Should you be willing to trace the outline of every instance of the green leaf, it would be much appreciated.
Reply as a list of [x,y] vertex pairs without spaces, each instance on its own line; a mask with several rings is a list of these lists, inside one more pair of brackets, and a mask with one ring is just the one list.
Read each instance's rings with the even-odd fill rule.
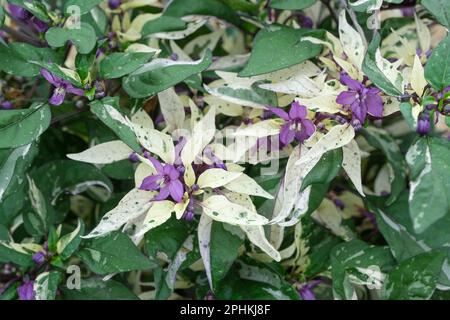
[[210,66],[212,62],[212,53],[208,50],[205,54],[202,60],[191,63],[185,62],[175,62],[170,60],[160,59],[155,59],[149,63],[143,66],[123,79],[123,86],[125,91],[133,98],[142,98],[154,95],[183,81],[193,75],[200,73]]
[[144,37],[153,34],[161,32],[169,32],[182,30],[186,29],[186,23],[181,19],[177,17],[165,16],[163,15],[156,19],[148,21],[149,22],[145,23],[141,31],[141,35]]
[[148,62],[149,59],[153,57],[154,53],[142,52],[130,52],[126,53],[113,53],[105,58],[100,62],[99,69],[100,76],[103,78],[108,79],[120,78],[134,71],[144,64]]
[[421,4],[436,17],[439,22],[443,25],[447,27],[450,27],[450,8],[448,7],[448,3],[444,0],[422,0]]
[[0,149],[5,148],[15,148],[26,145],[34,141],[50,126],[51,114],[49,105],[45,104],[34,104],[29,109],[15,110],[6,110],[0,111],[0,134],[2,138],[0,141]]
[[11,242],[0,241],[0,262],[7,263],[13,263],[26,268],[33,265],[32,254],[22,249],[15,249],[15,244],[9,243]]
[[38,48],[26,43],[20,43],[16,42],[8,45],[0,42],[0,69],[9,74],[17,76],[32,77],[39,75],[41,67],[35,64],[36,62],[52,60],[52,61],[57,62],[61,60],[59,55],[49,48]]
[[[321,37],[322,31],[311,31],[303,29],[293,29],[284,27],[276,30],[263,30],[259,31],[255,38],[251,55],[249,61],[244,69],[238,75],[242,77],[248,77],[268,73],[289,67],[295,65],[319,55],[322,49],[321,45],[314,44],[308,41],[301,41],[302,37],[310,36]],[[276,51],[276,55],[272,54]]]
[[270,7],[277,9],[288,10],[301,10],[307,8],[311,6],[317,2],[317,0],[272,0],[270,3]]
[[5,13],[3,7],[0,6],[0,27],[2,27],[4,23],[5,19]]
[[269,265],[257,262],[250,259],[243,259],[238,261],[236,265],[221,282],[220,286],[215,289],[216,299],[225,300],[298,300],[299,296],[295,289],[285,280],[279,269],[277,270],[274,265]]
[[246,12],[254,14],[257,13],[258,9],[258,5],[247,0],[219,0],[226,4],[231,8],[236,11]]
[[377,32],[373,37],[372,41],[369,45],[362,67],[363,71],[367,76],[376,86],[382,90],[387,94],[393,96],[399,96],[403,93],[398,89],[396,87],[397,83],[392,83],[382,72],[377,65],[375,56],[381,42],[381,37]]
[[0,206],[7,197],[17,192],[19,188],[27,182],[25,174],[37,154],[37,150],[36,145],[30,144],[14,149],[0,149]]
[[121,283],[113,280],[103,281],[102,279],[92,278],[80,280],[80,290],[74,289],[69,289],[66,287],[61,288],[64,298],[68,300],[138,300],[138,297],[127,287]]
[[35,299],[38,300],[55,300],[58,286],[62,279],[61,273],[56,271],[49,271],[51,272],[46,272],[39,275],[36,279],[34,283]]
[[[369,200],[366,205],[368,210],[376,215],[377,226],[389,246],[389,247],[397,261],[402,261],[416,255],[424,252],[426,248],[419,241],[405,226],[404,223],[400,223],[397,218],[392,216],[390,212],[401,212],[402,216],[405,216],[408,212],[407,192],[404,192],[395,203],[382,210]],[[384,203],[384,199],[380,198],[381,205]]]
[[41,20],[45,22],[50,22],[50,18],[47,12],[47,9],[44,4],[40,1],[34,0],[35,1],[23,0],[9,0],[7,1],[11,3],[19,6],[26,9],[28,11]]
[[155,266],[148,258],[141,253],[128,236],[120,232],[113,232],[103,237],[95,238],[86,243],[81,250],[77,254],[81,259],[89,268],[93,272],[102,275],[119,272],[125,272],[135,270],[142,270],[154,268]]
[[435,223],[448,214],[450,209],[450,201],[448,196],[450,193],[450,168],[448,164],[448,160],[450,156],[450,142],[444,139],[431,137],[424,137],[419,139],[409,148],[406,158],[411,174],[411,179],[409,201],[410,214],[413,224],[414,230],[419,233],[423,232],[431,225]]
[[439,44],[433,51],[425,67],[425,77],[427,81],[431,84],[434,89],[439,91],[450,85],[450,36],[448,36],[443,40]]
[[60,256],[62,260],[68,260],[72,255],[78,248],[81,243],[85,228],[83,221],[79,218],[77,228],[72,232],[67,234],[60,238],[57,244],[57,251]]
[[49,230],[50,217],[49,212],[50,210],[48,209],[49,205],[43,195],[34,182],[30,177],[27,177],[29,182],[29,195],[30,203],[29,210],[24,210],[23,215],[24,225],[29,234],[36,236],[42,236],[46,234]]
[[[188,259],[189,252],[186,252],[184,245],[187,240],[193,241],[190,235],[193,226],[189,226],[184,220],[177,220],[174,216],[162,225],[153,229],[146,233],[145,238],[145,247],[151,261],[156,267],[159,263],[158,255],[166,256],[171,263],[169,265],[165,270],[158,268],[154,270],[155,273],[156,291],[155,295],[156,299],[167,299],[173,291],[173,279],[168,275],[169,271],[174,274],[181,270]],[[181,264],[179,262],[183,260]]]
[[101,101],[98,100],[94,101],[90,104],[92,112],[108,127],[124,142],[131,148],[136,151],[139,152],[141,149],[134,132],[119,110],[118,103],[117,99],[113,98],[106,98]]
[[324,154],[319,161],[315,166],[307,175],[302,182],[301,191],[305,190],[309,186],[313,184],[320,184],[324,183],[328,184],[335,178],[341,168],[343,157],[342,147],[338,149],[332,150]]
[[165,9],[163,13],[166,16],[179,17],[179,18],[192,15],[213,16],[218,18],[229,22],[237,26],[240,22],[239,15],[227,5],[219,0],[190,0],[188,3],[184,0],[172,0]]
[[385,294],[387,299],[396,300],[406,300],[429,299],[432,295],[436,288],[437,283],[446,254],[442,252],[431,251],[431,252],[421,254],[404,261],[396,267],[389,273],[385,286]]
[[75,28],[69,29],[67,28],[53,27],[48,30],[45,35],[45,38],[50,46],[59,48],[66,45],[67,41],[71,41],[75,46],[80,54],[87,54],[91,52],[94,48],[96,44],[97,39],[95,31],[92,26],[86,23],[82,22],[79,28]]
[[[74,15],[82,15],[88,12],[94,8],[96,6],[102,2],[102,0],[66,0],[64,6],[64,14],[67,16]],[[70,10],[70,6],[75,6],[74,10]]]
[[[375,288],[381,289],[383,277],[383,271],[393,266],[395,262],[387,246],[383,247],[370,245],[360,240],[355,239],[349,242],[337,245],[333,250],[331,258],[331,265],[333,284],[333,291],[335,299],[352,299],[355,293],[354,284],[372,286]],[[372,271],[376,273],[371,278]]]
[[405,170],[406,164],[403,156],[395,140],[388,134],[384,131],[374,128],[362,129],[362,134],[370,145],[382,151],[386,157],[389,165],[392,167],[394,177],[391,183],[391,193],[387,201],[388,205],[393,203],[399,195],[405,188],[405,180],[406,174]]
[[404,118],[407,123],[409,128],[413,131],[416,131],[416,127],[415,123],[416,121],[413,116],[412,111],[412,107],[411,103],[407,102],[404,102],[400,104],[400,110]]
[[99,201],[105,201],[108,196],[112,193],[113,186],[109,178],[102,173],[100,169],[90,164],[67,160],[55,160],[57,161],[48,162],[34,171],[32,177],[38,187],[42,192],[47,203],[54,207],[46,208],[52,210],[50,221],[53,223],[61,223],[65,214],[69,209],[69,196],[79,194],[96,187],[95,192],[91,196],[98,194]]
[[242,236],[246,237],[239,228],[236,230],[242,232],[236,234],[231,228],[237,228],[235,227],[225,226],[225,224],[215,221],[212,225],[211,233],[210,248],[211,270],[213,285],[214,289],[227,274],[229,270],[238,256],[238,249],[244,243]]
[[2,224],[0,224],[0,241],[8,241],[10,240],[10,236],[8,228]]
[[277,105],[278,103],[277,96],[274,92],[260,88],[259,84],[264,83],[260,81],[255,83],[249,88],[233,88],[232,86],[226,85],[216,88],[208,88],[207,91],[212,94],[226,101],[240,105],[244,106],[257,107],[263,107],[269,105]]

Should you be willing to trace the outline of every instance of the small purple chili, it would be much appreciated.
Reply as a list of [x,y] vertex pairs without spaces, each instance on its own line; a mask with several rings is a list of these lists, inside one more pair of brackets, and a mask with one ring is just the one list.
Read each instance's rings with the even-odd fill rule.
[[349,90],[341,92],[337,97],[336,102],[348,108],[352,111],[352,119],[351,124],[358,130],[361,128],[365,121],[368,113],[369,114],[375,117],[382,117],[383,111],[383,102],[380,93],[380,89],[373,87],[368,88],[358,81],[353,79],[347,73],[341,73],[341,77],[340,79],[341,83],[347,86]]
[[289,144],[295,139],[300,143],[301,143],[310,137],[315,132],[315,128],[314,124],[311,120],[307,119],[307,108],[301,105],[297,102],[293,102],[290,109],[289,113],[280,108],[269,107],[269,110],[282,119],[286,122],[281,128],[280,133],[280,140],[283,145]]
[[22,285],[18,287],[17,291],[19,296],[19,300],[35,300],[35,295],[33,287],[34,287],[34,281],[27,281],[23,283],[22,284]]
[[183,183],[179,180],[181,179],[180,174],[176,167],[170,164],[166,164],[162,165],[159,161],[152,157],[147,157],[152,163],[157,172],[153,175],[146,177],[143,181],[140,187],[141,190],[152,191],[159,191],[159,194],[152,199],[155,201],[159,201],[164,200],[171,196],[173,200],[177,202],[177,203],[181,202],[184,194],[184,188]]
[[49,99],[49,103],[53,105],[58,106],[64,102],[66,93],[71,93],[80,96],[84,96],[84,91],[81,89],[75,87],[69,82],[51,73],[45,69],[41,69],[41,73],[44,78],[51,84],[55,87],[52,97]]
[[46,253],[41,251],[40,251],[36,253],[32,256],[32,260],[36,263],[35,264],[39,265],[43,264],[46,260]]
[[121,0],[109,0],[108,3],[109,8],[112,10],[114,10],[120,7],[121,3]]
[[416,131],[421,135],[427,135],[430,131],[431,127],[430,120],[430,116],[428,112],[424,112],[420,114],[418,119]]
[[13,106],[12,102],[8,101],[3,101],[0,105],[2,109],[8,110],[13,109],[14,106]]
[[19,20],[24,21],[25,21],[31,18],[32,16],[32,14],[30,12],[23,8],[19,6],[9,3],[8,6],[9,11],[12,16]]
[[139,160],[138,154],[135,152],[134,152],[130,154],[128,160],[129,158],[129,161],[133,163],[137,163]]

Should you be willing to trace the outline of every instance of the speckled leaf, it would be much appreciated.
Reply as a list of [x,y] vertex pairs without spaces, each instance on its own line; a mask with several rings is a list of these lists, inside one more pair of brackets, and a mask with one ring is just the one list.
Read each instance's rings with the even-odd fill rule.
[[234,11],[227,5],[223,1],[217,0],[190,0],[188,4],[185,0],[172,0],[169,5],[165,8],[164,12],[164,16],[181,17],[193,15],[206,16],[213,16],[218,18],[232,23],[238,26],[240,22],[239,17],[235,11]]
[[394,96],[400,96],[402,93],[402,81],[401,74],[395,79],[390,79],[383,71],[380,67],[379,63],[377,63],[377,54],[379,54],[379,48],[381,40],[380,36],[377,32],[373,38],[369,46],[365,57],[362,66],[362,70],[373,83],[379,88],[389,95]]
[[[64,12],[66,16],[70,16],[71,15],[75,12],[77,14],[82,15],[88,12],[94,8],[96,6],[102,2],[102,0],[66,0],[64,4]],[[70,10],[73,5],[76,9],[77,7],[76,11]]]
[[425,76],[426,80],[430,83],[435,90],[441,90],[450,85],[450,36],[448,36],[443,40],[439,44],[433,51],[425,67]]
[[362,131],[362,133],[370,145],[382,151],[385,155],[388,163],[392,168],[394,177],[391,183],[391,193],[387,201],[388,205],[393,203],[399,195],[405,188],[405,179],[406,175],[405,168],[406,164],[403,156],[396,142],[387,132],[374,128],[367,128]]
[[146,64],[123,79],[123,86],[126,92],[131,96],[135,98],[142,98],[154,95],[171,87],[183,81],[193,75],[200,73],[209,67],[212,62],[212,55],[210,51],[207,51],[202,59],[194,62],[177,62],[165,59],[153,59],[150,63]]
[[450,156],[450,142],[442,138],[420,138],[409,148],[406,159],[411,172],[411,178],[409,200],[410,215],[416,232],[420,233],[426,230],[430,226],[449,213],[450,207],[450,201],[448,195],[450,191],[450,169],[448,164],[448,160]]
[[270,7],[277,9],[290,10],[301,10],[307,8],[311,6],[317,2],[317,0],[272,0],[270,3]]
[[428,252],[413,257],[404,261],[392,270],[388,275],[385,286],[385,295],[387,299],[396,300],[410,300],[429,299],[436,288],[437,283],[446,254],[443,252]]
[[[282,28],[280,29],[271,31],[261,30],[255,38],[250,59],[247,65],[238,75],[242,77],[248,77],[268,73],[293,66],[318,55],[321,51],[322,46],[314,44],[310,42],[302,42],[301,37],[312,36],[320,37],[321,33],[317,31],[312,32],[304,29],[298,29]],[[276,55],[272,54],[277,51]]]
[[443,25],[447,27],[450,27],[450,8],[448,7],[448,3],[444,0],[422,0],[421,4],[436,17],[439,22]]
[[94,48],[96,44],[97,39],[95,31],[91,25],[83,22],[80,24],[80,28],[67,28],[53,27],[48,30],[45,35],[45,38],[50,46],[58,48],[65,46],[68,41],[70,41],[74,44],[80,54],[87,54],[91,52]]
[[128,158],[132,154],[133,150],[120,140],[112,141],[96,145],[80,153],[76,154],[68,154],[67,157],[73,160],[95,164],[108,164],[120,161]]
[[33,288],[34,290],[36,300],[55,300],[57,293],[58,286],[62,278],[61,273],[56,271],[46,272],[42,273],[35,279]]
[[100,101],[97,100],[91,103],[91,111],[107,126],[124,142],[132,149],[140,153],[141,149],[134,132],[129,122],[121,113],[116,106],[117,101],[111,98],[107,98]]
[[219,195],[214,195],[205,200],[203,204],[204,213],[211,217],[213,219],[217,221],[228,223],[234,225],[265,225],[268,221],[266,218],[240,205],[230,202],[225,196]]
[[124,76],[134,71],[144,64],[148,62],[148,60],[152,58],[154,54],[153,52],[118,52],[107,56],[100,62],[99,69],[100,76],[106,79],[110,79],[119,78]]
[[30,143],[38,138],[50,125],[51,116],[50,107],[46,104],[34,104],[29,109],[15,110],[4,110],[0,111],[0,134],[2,138],[0,140],[0,149],[5,148],[16,148]]
[[113,280],[104,281],[98,278],[89,278],[87,279],[82,279],[80,283],[80,290],[69,289],[65,287],[61,288],[64,299],[75,300],[138,300],[138,298],[131,290],[121,283]]
[[120,232],[113,232],[111,234],[98,238],[92,240],[85,245],[82,250],[78,252],[78,255],[84,263],[86,263],[90,270],[98,274],[104,275],[112,273],[139,270],[150,269],[156,266],[145,256],[141,253],[128,236]]

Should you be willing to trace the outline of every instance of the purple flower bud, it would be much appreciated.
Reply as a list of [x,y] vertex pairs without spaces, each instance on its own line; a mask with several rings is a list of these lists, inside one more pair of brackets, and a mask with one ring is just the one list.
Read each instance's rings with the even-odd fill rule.
[[115,9],[119,8],[119,7],[121,4],[121,0],[109,0],[108,3],[108,5],[111,10],[115,10]]
[[170,59],[174,61],[176,61],[180,58],[179,57],[177,53],[173,53],[170,55]]
[[355,131],[358,131],[362,129],[362,125],[359,119],[355,118],[353,120],[352,118],[351,125],[354,127]]
[[33,286],[34,288],[34,281],[29,281],[25,282],[17,289],[19,297],[19,300],[35,300],[35,296]]
[[100,91],[96,93],[95,96],[96,99],[101,99],[105,97],[106,95],[107,94],[103,91]]
[[134,152],[130,154],[129,158],[128,158],[130,162],[135,163],[139,161],[139,158],[137,153],[135,152]]
[[186,211],[183,216],[183,217],[185,220],[190,222],[191,221],[194,219],[194,212],[190,211]]
[[314,24],[311,18],[306,16],[303,16],[301,17],[300,26],[304,28],[311,29],[313,28]]
[[429,116],[427,113],[424,113],[420,116],[419,117],[416,131],[421,135],[427,135],[430,131],[431,128]]
[[333,201],[336,206],[340,209],[343,210],[345,209],[345,205],[341,199],[337,198],[336,197]]
[[181,174],[184,174],[185,170],[185,167],[181,165],[176,167],[177,171]]
[[413,17],[414,15],[415,10],[414,7],[405,7],[401,8],[401,11],[404,17]]
[[1,103],[1,107],[4,109],[8,110],[13,108],[13,104],[9,101],[5,101]]
[[44,252],[41,251],[36,253],[32,256],[32,260],[36,263],[35,264],[39,265],[44,263],[46,259],[46,256]]
[[191,190],[194,192],[198,191],[200,189],[198,185],[199,184],[194,184],[193,186],[192,184]]

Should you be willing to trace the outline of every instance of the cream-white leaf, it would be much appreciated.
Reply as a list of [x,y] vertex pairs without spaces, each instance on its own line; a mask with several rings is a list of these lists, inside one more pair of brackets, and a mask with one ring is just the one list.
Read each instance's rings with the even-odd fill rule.
[[119,140],[114,140],[116,141],[112,141],[96,145],[80,153],[74,154],[68,154],[67,157],[73,160],[95,164],[108,164],[120,161],[128,158],[134,151],[123,142]]
[[352,27],[348,23],[346,17],[346,11],[342,10],[339,16],[339,35],[343,50],[351,62],[360,70],[362,69],[362,63],[364,59],[366,49],[361,35]]
[[237,178],[243,174],[239,172],[231,172],[223,169],[217,168],[213,168],[205,171],[199,176],[197,183],[200,189],[209,188],[218,188],[224,186]]
[[245,174],[242,174],[232,181],[224,185],[225,188],[229,190],[234,192],[248,195],[257,196],[269,199],[273,199],[273,196],[267,192],[252,178]]
[[211,141],[214,137],[216,129],[215,124],[215,108],[211,108],[207,114],[195,125],[190,136],[187,139],[186,145],[184,147],[181,153],[181,158],[184,165],[186,166],[193,163],[196,158],[204,149]]
[[161,109],[162,114],[169,129],[170,130],[174,130],[183,128],[185,117],[185,113],[183,104],[173,88],[170,88],[158,93],[158,97]]
[[213,221],[208,215],[202,213],[199,223],[197,232],[198,232],[199,249],[205,269],[209,285],[212,291],[213,289],[212,279],[211,266],[210,247],[211,237],[211,229]]
[[116,207],[104,215],[100,222],[88,235],[82,238],[92,238],[101,236],[118,229],[127,222],[136,218],[148,210],[151,205],[150,201],[153,197],[155,193],[136,189],[132,189],[119,203]]
[[175,161],[175,156],[174,143],[172,137],[155,129],[148,128],[138,125],[134,125],[134,130],[137,137],[142,146],[147,150],[152,153],[158,156],[165,162],[171,164]]
[[203,208],[205,213],[213,219],[217,221],[228,223],[234,225],[246,225],[250,226],[261,225],[267,224],[268,220],[264,217],[246,208],[241,205],[233,203],[226,198],[225,196],[221,195],[213,195],[203,202],[202,203]]
[[342,166],[350,179],[359,193],[364,197],[361,174],[361,155],[359,147],[355,140],[352,140],[351,142],[343,147],[343,159]]
[[281,259],[280,253],[272,246],[266,238],[263,226],[240,226],[245,232],[248,238],[252,243],[258,247],[276,261],[280,261]]
[[337,149],[346,145],[352,141],[355,136],[355,132],[352,126],[345,124],[343,125],[339,125],[332,127],[328,133],[321,138],[319,140],[309,151],[296,162],[296,165],[301,165],[310,162],[313,158],[319,160],[322,155],[331,150]]
[[417,94],[420,98],[423,94],[424,90],[427,85],[427,82],[425,78],[425,72],[419,57],[415,55],[413,68],[410,75],[411,79],[411,86],[412,88]]

